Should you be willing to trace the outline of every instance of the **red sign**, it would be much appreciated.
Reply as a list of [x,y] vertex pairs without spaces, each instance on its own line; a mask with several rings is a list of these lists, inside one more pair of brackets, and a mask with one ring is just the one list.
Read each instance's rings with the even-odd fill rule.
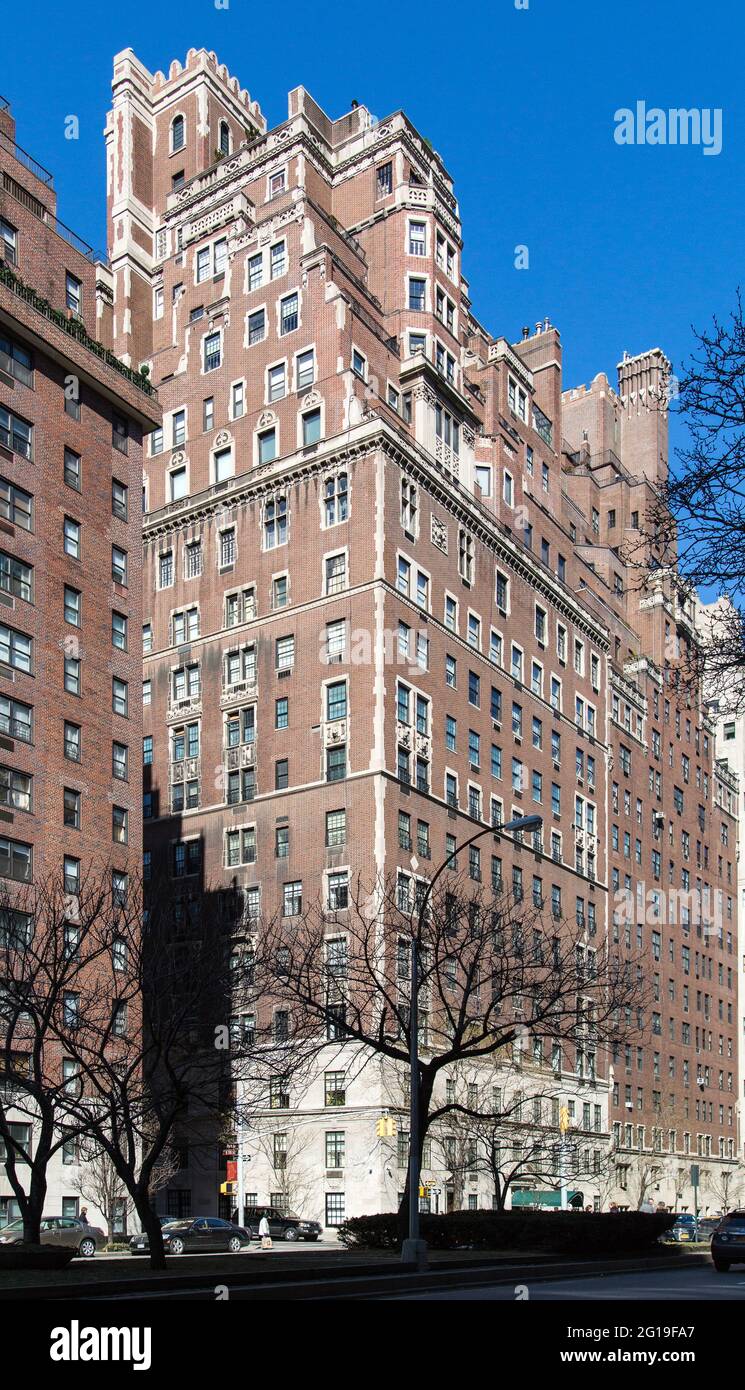
[[226,1180],[229,1182],[233,1182],[237,1181],[237,1159],[228,1159],[226,1165]]

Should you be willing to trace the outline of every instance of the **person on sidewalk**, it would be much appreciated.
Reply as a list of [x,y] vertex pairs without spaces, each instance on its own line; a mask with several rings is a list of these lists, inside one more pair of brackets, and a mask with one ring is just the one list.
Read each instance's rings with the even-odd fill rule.
[[265,1214],[261,1218],[259,1225],[259,1234],[261,1241],[261,1246],[262,1250],[268,1250],[272,1249],[272,1243],[269,1224],[268,1220]]

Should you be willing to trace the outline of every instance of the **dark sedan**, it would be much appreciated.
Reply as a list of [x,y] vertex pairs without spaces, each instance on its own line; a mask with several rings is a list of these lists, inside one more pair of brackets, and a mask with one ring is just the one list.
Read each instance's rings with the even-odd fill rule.
[[[163,1227],[163,1241],[165,1253],[173,1255],[192,1253],[237,1252],[251,1243],[249,1231],[218,1218],[196,1218],[184,1220],[175,1220]],[[142,1232],[132,1236],[129,1243],[131,1253],[136,1254],[149,1253],[149,1241],[146,1233]]]
[[271,1238],[288,1241],[303,1240],[313,1242],[318,1240],[322,1232],[322,1228],[319,1222],[306,1220],[291,1214],[285,1214],[267,1205],[248,1209],[245,1214],[246,1225],[250,1230],[251,1236],[259,1236],[259,1224],[263,1216],[267,1217]]
[[711,1238],[711,1252],[715,1269],[719,1272],[727,1272],[732,1264],[745,1264],[745,1210],[737,1209],[723,1216]]
[[[73,1246],[81,1257],[89,1258],[95,1255],[97,1249],[105,1245],[107,1237],[101,1228],[92,1226],[78,1218],[52,1216],[43,1218],[41,1222],[40,1237],[42,1245]],[[23,1221],[17,1220],[4,1227],[0,1233],[0,1243],[6,1244],[23,1242]]]

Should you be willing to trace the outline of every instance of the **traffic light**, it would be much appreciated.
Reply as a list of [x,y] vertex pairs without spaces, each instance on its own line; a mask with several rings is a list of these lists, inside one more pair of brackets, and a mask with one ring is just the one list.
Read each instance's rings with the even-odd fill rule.
[[386,1114],[379,1118],[376,1124],[376,1132],[378,1137],[395,1137],[397,1132],[396,1119]]
[[220,1185],[220,1194],[224,1196],[233,1196],[237,1190],[237,1183],[230,1181],[229,1182],[225,1182]]

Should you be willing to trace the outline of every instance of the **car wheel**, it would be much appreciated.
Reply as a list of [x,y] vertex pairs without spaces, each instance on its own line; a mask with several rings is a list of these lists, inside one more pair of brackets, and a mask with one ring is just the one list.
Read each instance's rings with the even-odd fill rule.
[[284,1235],[284,1241],[293,1241],[297,1239],[297,1230],[293,1227],[290,1226],[285,1230]]
[[86,1258],[90,1258],[94,1256],[96,1252],[96,1248],[95,1241],[91,1238],[84,1238],[79,1245],[79,1256]]
[[714,1258],[714,1267],[717,1272],[724,1273],[728,1272],[730,1268],[730,1261]]
[[232,1236],[228,1242],[228,1250],[234,1253],[236,1253],[240,1251],[242,1247],[242,1243],[239,1236]]
[[182,1254],[184,1249],[183,1241],[179,1238],[173,1238],[169,1244],[169,1253],[177,1256]]

